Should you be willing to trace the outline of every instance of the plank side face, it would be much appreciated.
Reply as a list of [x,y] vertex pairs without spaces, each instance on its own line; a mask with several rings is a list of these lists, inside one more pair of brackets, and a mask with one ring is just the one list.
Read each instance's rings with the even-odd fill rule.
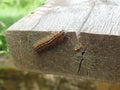
[[[76,55],[73,48],[74,48],[76,41],[77,43],[77,38],[75,37],[75,33],[68,33],[68,37],[69,36],[72,38],[70,39],[66,39],[59,45],[57,45],[53,47],[50,49],[38,54],[33,48],[33,44],[39,39],[44,37],[45,36],[50,34],[50,32],[28,32],[18,32],[16,31],[12,32],[8,32],[6,37],[10,39],[8,41],[9,49],[11,52],[11,54],[15,60],[15,65],[21,69],[32,70],[33,70],[50,73],[69,73],[69,74],[76,73],[78,68],[78,61],[76,60],[80,60],[76,57]],[[17,37],[18,38],[13,38],[13,37]]]
[[[120,82],[119,76],[120,74],[120,69],[119,71],[120,65],[119,61],[120,59],[120,55],[119,57],[120,51],[119,47],[120,45],[120,24],[120,12],[120,6],[113,3],[114,2],[120,2],[116,0],[110,1],[112,0],[108,0],[107,4],[104,0],[79,0],[81,1],[73,0],[60,0],[55,1],[53,0],[48,0],[44,6],[37,9],[17,22],[8,29],[7,34],[7,39],[9,50],[15,61],[16,66],[22,69],[30,70],[39,71],[47,73],[67,75],[67,74],[72,75],[79,76],[79,77],[83,76],[100,80],[107,81],[116,82]],[[54,47],[39,54],[33,50],[33,44],[38,40],[43,38],[52,33],[56,31],[62,31],[60,30],[64,30],[65,33],[67,33],[67,39],[63,40],[63,42],[58,45],[55,45]],[[75,52],[74,47],[77,45],[79,45],[82,44],[82,48],[79,52]],[[64,2],[60,4],[59,2]]]
[[100,35],[85,33],[80,33],[81,37],[80,40],[82,44],[83,42],[83,45],[88,45],[85,47],[86,49],[83,62],[81,68],[80,74],[81,74],[88,77],[93,77],[97,79],[98,78],[104,81],[105,80],[111,81],[115,81],[120,82],[120,69],[119,71],[120,65],[120,58],[119,54],[120,50],[120,37],[116,36],[108,35],[110,36],[106,35]]

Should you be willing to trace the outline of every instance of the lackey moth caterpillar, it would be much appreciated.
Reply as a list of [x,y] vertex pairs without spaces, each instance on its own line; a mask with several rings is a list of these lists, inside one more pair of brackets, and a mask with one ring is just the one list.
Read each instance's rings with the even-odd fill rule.
[[63,31],[56,32],[49,35],[43,38],[38,40],[38,41],[33,44],[33,47],[35,51],[39,53],[52,47],[53,46],[57,45],[59,43],[64,40],[65,36],[66,38],[66,33],[62,30]]

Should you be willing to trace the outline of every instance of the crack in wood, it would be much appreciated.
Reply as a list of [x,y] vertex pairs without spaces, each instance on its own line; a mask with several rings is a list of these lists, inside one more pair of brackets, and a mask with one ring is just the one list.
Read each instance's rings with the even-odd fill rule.
[[82,56],[82,60],[81,58],[79,65],[77,72],[78,74],[80,72],[81,66],[84,59]]
[[78,74],[80,72],[81,66],[84,59],[84,57],[83,57],[85,53],[85,49],[82,53],[82,57],[79,63],[78,69],[77,72]]
[[[95,2],[94,1],[93,5],[88,14],[86,17],[85,21],[83,22],[79,30],[81,31],[83,28],[85,24],[88,20],[95,6]],[[80,32],[79,33],[80,35]]]
[[85,46],[83,51],[81,52],[82,56],[81,55],[82,58],[80,60],[77,72],[77,75],[79,73],[81,69],[82,63],[84,60],[84,56],[86,52],[88,44],[88,42]]
[[38,21],[31,29],[32,30],[40,23],[41,17],[40,17]]

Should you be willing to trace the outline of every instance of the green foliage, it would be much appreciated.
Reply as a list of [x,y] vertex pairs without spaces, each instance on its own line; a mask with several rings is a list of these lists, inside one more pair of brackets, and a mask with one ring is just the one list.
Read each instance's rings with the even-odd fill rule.
[[5,36],[6,30],[8,27],[24,16],[28,13],[30,12],[41,5],[42,5],[45,0],[0,0],[0,54],[8,53],[6,42]]
[[28,7],[33,7],[31,8],[38,6],[39,6],[46,0],[1,0],[0,3],[1,4],[0,7],[6,8],[11,7],[23,8]]
[[[7,53],[6,43],[5,36],[5,32],[4,28],[6,28],[6,25],[2,22],[0,20],[0,54]],[[3,29],[2,30],[2,28],[3,28]]]

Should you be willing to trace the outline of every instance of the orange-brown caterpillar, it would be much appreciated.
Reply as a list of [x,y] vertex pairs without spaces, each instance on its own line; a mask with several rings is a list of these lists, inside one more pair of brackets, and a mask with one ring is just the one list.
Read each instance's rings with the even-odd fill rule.
[[81,44],[79,45],[74,47],[75,52],[76,51],[80,51],[82,49],[83,45]]
[[33,46],[34,50],[38,52],[39,53],[55,45],[64,40],[64,39],[66,35],[64,31],[62,30],[63,31],[52,33],[52,34],[45,37],[37,41]]

